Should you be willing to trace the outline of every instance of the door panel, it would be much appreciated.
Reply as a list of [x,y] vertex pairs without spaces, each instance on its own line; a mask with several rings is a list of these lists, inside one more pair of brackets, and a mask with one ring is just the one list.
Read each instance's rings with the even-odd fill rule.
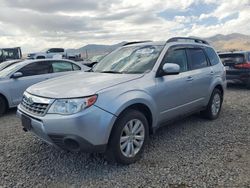
[[193,78],[192,89],[193,95],[191,96],[191,100],[194,101],[194,106],[198,108],[200,107],[200,108],[204,106],[208,95],[210,86],[212,81],[213,75],[214,74],[213,69],[210,65],[207,59],[203,49],[199,48],[189,48],[191,49],[187,49],[187,55],[190,69],[190,76],[191,74]]
[[160,122],[163,122],[171,119],[177,116],[187,113],[192,108],[193,104],[192,97],[193,93],[192,88],[192,81],[187,80],[189,76],[189,72],[183,72],[185,73],[181,73],[178,75],[168,75],[160,78],[156,78],[157,89],[158,95],[156,96],[156,100],[158,108],[160,112],[160,116],[159,118]]
[[188,63],[185,48],[176,46],[169,49],[164,57],[162,62],[161,67],[166,63],[174,63],[180,65],[180,74],[176,75],[167,75],[160,77],[156,78],[157,93],[156,98],[157,105],[160,113],[159,118],[160,122],[162,122],[173,118],[177,116],[185,113],[189,110],[192,105],[192,85],[193,79],[190,75],[188,68]]
[[29,64],[19,69],[17,72],[21,72],[23,75],[24,76],[16,79],[12,79],[12,83],[10,87],[11,89],[11,95],[14,105],[18,105],[21,102],[23,94],[26,89],[32,85],[50,78],[51,67],[51,63],[47,61],[41,61],[37,62],[32,62]]

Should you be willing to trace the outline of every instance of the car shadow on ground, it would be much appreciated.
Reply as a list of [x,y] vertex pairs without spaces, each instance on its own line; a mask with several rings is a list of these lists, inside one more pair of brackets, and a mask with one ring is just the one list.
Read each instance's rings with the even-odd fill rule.
[[12,109],[8,109],[4,115],[11,115],[16,114],[17,108],[10,108]]
[[247,89],[246,86],[246,85],[238,83],[228,83],[227,86],[228,91],[229,90],[249,90],[250,92],[250,89]]
[[[77,179],[76,177],[84,177],[92,180],[106,177],[107,173],[115,175],[129,169],[133,169],[147,166],[152,167],[162,162],[154,159],[153,155],[159,155],[162,151],[162,145],[166,145],[164,153],[169,154],[171,159],[177,157],[170,155],[175,155],[174,151],[183,149],[179,142],[175,144],[175,140],[181,140],[186,129],[194,130],[198,129],[203,123],[209,121],[204,119],[203,119],[196,115],[194,115],[172,123],[158,129],[156,133],[150,137],[149,142],[145,148],[144,154],[141,160],[132,165],[126,166],[107,162],[102,154],[89,154],[80,152],[74,153],[58,149],[41,141],[36,138],[30,140],[31,144],[29,146],[29,153],[25,153],[26,156],[19,161],[24,166],[26,166],[27,174],[30,174],[34,173],[29,169],[34,169],[38,173],[46,178],[53,173],[54,181],[59,181],[62,179],[66,178],[67,174],[70,174]],[[39,162],[33,160],[34,155],[36,155],[35,159],[40,159]],[[162,161],[167,159],[158,159]],[[187,146],[188,148],[192,146]],[[196,122],[198,123],[191,123]]]

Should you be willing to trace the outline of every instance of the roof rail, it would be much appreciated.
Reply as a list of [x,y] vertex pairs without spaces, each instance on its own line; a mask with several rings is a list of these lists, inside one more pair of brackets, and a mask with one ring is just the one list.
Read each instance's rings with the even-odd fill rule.
[[148,40],[144,41],[136,41],[128,42],[122,45],[122,46],[126,46],[129,45],[141,43],[152,42],[151,40]]
[[181,40],[188,41],[192,41],[196,43],[199,43],[209,45],[209,43],[205,40],[199,38],[193,37],[174,37],[169,39],[168,38],[167,43],[172,42],[177,42]]

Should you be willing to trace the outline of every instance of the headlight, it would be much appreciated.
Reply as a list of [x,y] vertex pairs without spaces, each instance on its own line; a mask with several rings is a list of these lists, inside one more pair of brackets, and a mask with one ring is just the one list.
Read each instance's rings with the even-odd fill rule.
[[84,109],[85,109],[91,106],[95,103],[97,99],[97,95],[93,95],[93,96],[83,98],[69,99],[59,99],[55,100],[53,104],[51,106],[48,112],[49,113],[60,114],[65,115],[69,115],[77,113]]

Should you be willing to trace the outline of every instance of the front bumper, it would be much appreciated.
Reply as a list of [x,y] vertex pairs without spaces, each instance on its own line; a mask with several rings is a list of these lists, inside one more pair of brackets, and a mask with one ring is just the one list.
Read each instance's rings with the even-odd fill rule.
[[17,115],[19,118],[26,117],[30,120],[31,127],[29,131],[30,131],[43,140],[50,144],[56,145],[61,148],[73,151],[98,152],[103,152],[106,150],[106,146],[108,142],[112,127],[117,117],[95,106],[93,106],[79,113],[72,115],[67,115],[67,116],[55,114],[47,114],[43,117],[37,116],[32,115],[25,111],[19,106],[17,111]]

